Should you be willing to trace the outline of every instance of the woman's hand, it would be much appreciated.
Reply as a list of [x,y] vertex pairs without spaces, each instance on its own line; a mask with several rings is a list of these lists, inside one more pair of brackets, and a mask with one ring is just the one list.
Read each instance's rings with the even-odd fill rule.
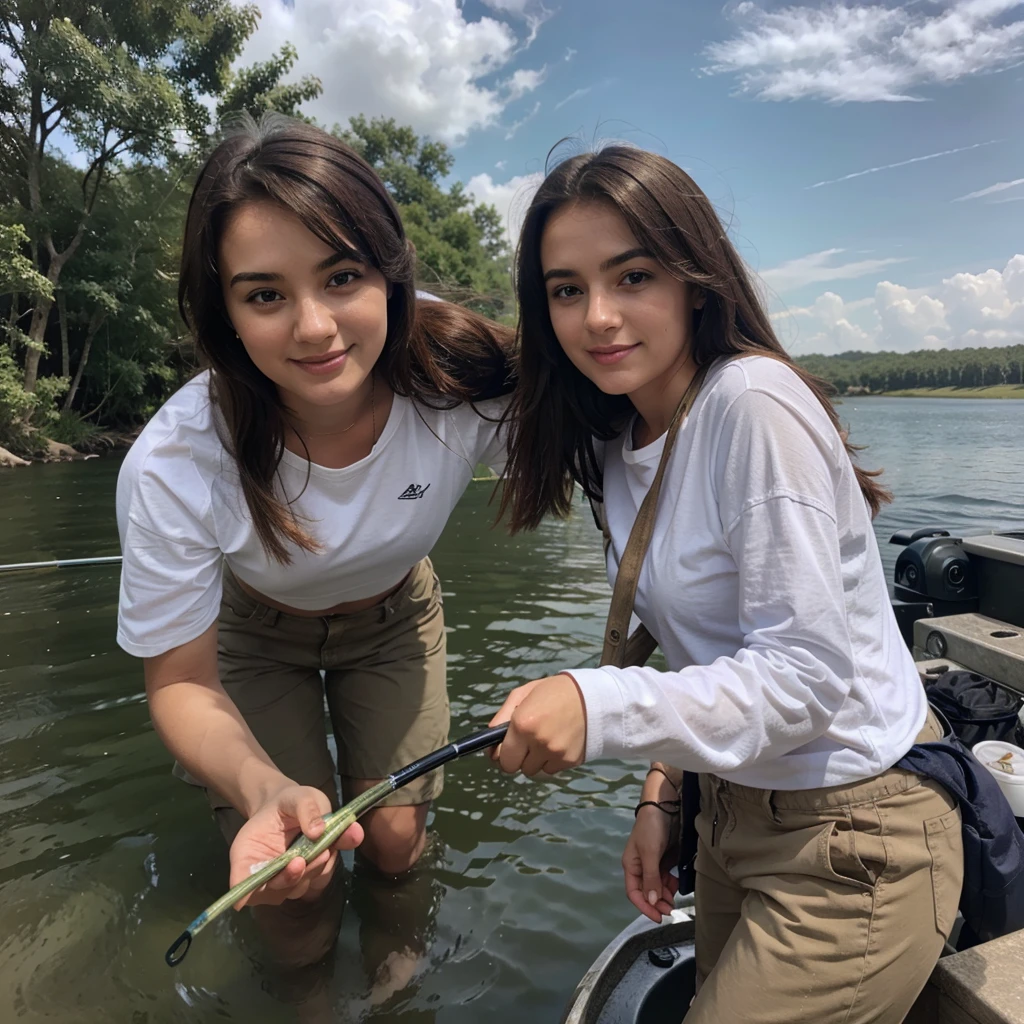
[[669,815],[657,807],[645,806],[639,809],[622,857],[625,889],[628,899],[642,913],[656,923],[660,923],[663,915],[671,913],[673,906],[673,898],[678,888],[678,879],[669,872],[678,860],[678,835],[679,819],[677,815]]
[[551,774],[580,764],[584,760],[586,744],[586,716],[583,698],[573,678],[565,673],[531,682],[513,690],[489,724],[493,726],[508,721],[509,727],[505,740],[491,752],[491,759],[498,762],[503,770],[510,773],[520,771],[529,777],[541,772]]
[[[254,865],[259,866],[283,853],[301,832],[311,839],[318,839],[324,829],[323,815],[331,811],[331,801],[321,790],[289,782],[256,810],[239,831],[230,848],[230,886],[249,878]],[[313,899],[328,886],[335,869],[338,851],[354,849],[364,838],[362,826],[356,823],[346,830],[334,845],[308,864],[300,857],[296,857],[269,882],[236,904],[235,910],[247,905],[278,905],[289,899]]]

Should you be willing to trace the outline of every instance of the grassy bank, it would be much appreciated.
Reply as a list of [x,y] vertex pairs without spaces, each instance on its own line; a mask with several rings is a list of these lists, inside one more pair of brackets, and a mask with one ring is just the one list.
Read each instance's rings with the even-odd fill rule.
[[896,397],[918,397],[1008,399],[1024,399],[1024,385],[1006,384],[981,387],[970,387],[960,388],[952,387],[930,388],[918,388],[883,392],[883,396]]

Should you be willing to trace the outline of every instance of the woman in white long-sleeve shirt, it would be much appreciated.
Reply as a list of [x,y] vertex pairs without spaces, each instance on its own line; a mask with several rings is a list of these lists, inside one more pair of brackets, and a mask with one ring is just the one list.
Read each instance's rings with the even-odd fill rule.
[[661,461],[669,422],[696,374],[705,378],[670,452],[634,608],[665,654],[668,671],[644,667],[573,669],[514,690],[494,721],[512,720],[498,758],[506,771],[555,771],[596,757],[653,758],[623,862],[627,894],[655,921],[669,908],[675,882],[668,870],[677,827],[679,770],[700,773],[702,799],[697,824],[697,966],[700,989],[687,1021],[901,1021],[926,980],[955,917],[962,871],[959,811],[942,787],[893,767],[915,741],[939,735],[891,610],[870,518],[887,495],[871,475],[856,467],[823,385],[793,365],[776,339],[745,269],[706,197],[680,168],[651,153],[616,147],[566,160],[548,175],[527,213],[518,256],[521,356],[505,502],[514,529],[534,527],[546,513],[567,514],[576,484],[604,504],[609,531],[608,568],[612,581],[638,511]]

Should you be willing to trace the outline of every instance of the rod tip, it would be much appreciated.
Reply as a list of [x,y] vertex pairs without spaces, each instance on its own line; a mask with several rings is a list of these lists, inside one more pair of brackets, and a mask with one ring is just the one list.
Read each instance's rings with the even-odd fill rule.
[[165,961],[168,966],[174,967],[181,963],[187,954],[192,942],[192,934],[187,928],[175,941],[167,951],[165,955]]

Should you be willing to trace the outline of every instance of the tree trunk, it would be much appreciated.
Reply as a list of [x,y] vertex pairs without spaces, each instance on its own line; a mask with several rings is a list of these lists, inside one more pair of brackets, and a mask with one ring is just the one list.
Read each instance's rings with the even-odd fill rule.
[[30,342],[38,343],[39,347],[34,344],[27,349],[25,363],[25,372],[23,386],[26,392],[33,393],[37,382],[39,364],[44,351],[43,340],[53,300],[39,298],[33,310],[29,333]]
[[83,346],[81,356],[72,381],[63,404],[62,411],[67,412],[71,410],[72,404],[81,381],[90,352],[92,343],[100,327],[105,320],[106,314],[96,310],[91,318]]
[[[25,373],[23,384],[24,390],[29,393],[34,392],[38,375],[38,367],[45,348],[44,339],[46,329],[54,300],[40,297],[35,305],[28,335],[31,344],[26,354]],[[51,291],[56,294],[63,266],[75,253],[84,235],[87,218],[83,218],[80,222],[74,238],[62,252],[57,253],[48,234],[44,240],[51,256],[46,276],[51,286]],[[30,416],[26,416],[25,422],[28,423]]]
[[[33,309],[28,336],[30,344],[26,353],[23,387],[26,392],[33,393],[35,389],[40,361],[45,350],[44,337],[53,303],[51,299],[39,295]],[[62,259],[56,258],[51,260],[47,275],[47,278],[56,291],[62,267]]]
[[70,377],[70,358],[68,338],[68,329],[65,293],[61,289],[56,295],[61,342],[62,368],[61,376],[65,378]]

